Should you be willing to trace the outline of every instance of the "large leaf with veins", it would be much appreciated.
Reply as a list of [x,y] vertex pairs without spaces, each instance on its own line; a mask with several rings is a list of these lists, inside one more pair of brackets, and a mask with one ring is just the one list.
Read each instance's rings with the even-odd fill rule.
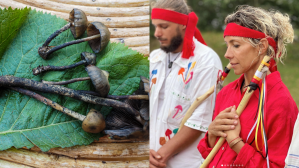
[[[47,151],[52,148],[57,147],[70,147],[76,145],[87,145],[102,135],[85,133],[81,127],[82,122],[53,109],[34,99],[3,87],[0,90],[0,150],[4,150],[14,146],[17,148],[25,147],[30,148],[36,145],[43,151]],[[69,46],[51,54],[47,60],[43,60],[38,54],[37,50],[49,36],[51,34],[66,24],[66,21],[55,16],[27,9],[17,10],[0,9],[0,18],[6,20],[1,26],[1,37],[5,37],[6,31],[3,31],[2,27],[11,24],[17,17],[10,17],[10,13],[21,16],[24,20],[16,30],[16,35],[11,38],[11,42],[5,46],[0,57],[0,75],[12,75],[18,77],[26,78],[38,81],[44,80],[49,81],[62,81],[80,77],[84,77],[88,76],[83,65],[71,70],[49,72],[36,76],[32,75],[32,69],[40,65],[56,65],[54,66],[69,65],[80,61],[80,53],[85,51],[92,52],[87,42]],[[141,54],[132,50],[120,43],[110,43],[101,53],[97,54],[97,62],[96,66],[110,73],[109,78],[111,89],[109,94],[118,95],[126,95],[131,94],[139,87],[140,76],[148,76],[149,67],[148,60]],[[40,92],[38,93],[72,110],[80,113],[86,115],[91,107],[101,110],[102,114],[107,115],[110,108],[88,104],[78,100],[63,96]],[[54,46],[70,41],[74,39],[69,29],[55,38],[49,45]],[[66,87],[78,90],[94,90],[91,81],[83,81],[67,85]]]

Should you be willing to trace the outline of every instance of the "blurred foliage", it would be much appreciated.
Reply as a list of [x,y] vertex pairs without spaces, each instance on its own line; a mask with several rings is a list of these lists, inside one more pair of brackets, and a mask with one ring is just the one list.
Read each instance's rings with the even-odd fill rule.
[[[233,13],[238,5],[248,5],[262,8],[268,10],[273,9],[278,10],[282,13],[286,13],[290,16],[291,22],[294,28],[299,28],[299,0],[250,0],[252,1],[244,0],[187,0],[189,5],[199,18],[198,25],[197,25],[200,30],[206,30],[223,31],[224,27],[224,20],[227,15]],[[151,24],[151,37],[154,33],[154,28]],[[152,3],[156,0],[151,0]]]
[[294,28],[299,28],[299,2],[296,0],[254,0],[250,1],[246,0],[188,0],[188,4],[199,17],[198,28],[201,30],[223,30],[224,26],[224,20],[227,15],[233,13],[238,5],[248,5],[256,7],[260,7],[264,9],[268,10],[272,9],[280,11],[282,13],[286,13],[290,16],[291,22]]

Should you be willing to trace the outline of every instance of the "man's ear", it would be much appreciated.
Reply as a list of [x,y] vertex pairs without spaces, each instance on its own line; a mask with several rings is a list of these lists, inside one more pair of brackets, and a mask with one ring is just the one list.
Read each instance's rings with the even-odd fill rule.
[[260,40],[259,44],[259,48],[260,54],[264,55],[264,53],[265,55],[269,46],[268,40],[265,38],[264,38]]

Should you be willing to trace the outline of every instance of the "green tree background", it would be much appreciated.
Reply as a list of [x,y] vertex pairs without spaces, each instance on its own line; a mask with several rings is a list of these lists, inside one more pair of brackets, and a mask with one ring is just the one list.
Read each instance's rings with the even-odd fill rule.
[[[290,17],[292,26],[294,27],[295,36],[293,44],[287,44],[287,56],[283,63],[278,63],[278,70],[280,73],[283,81],[288,88],[292,96],[296,102],[297,106],[299,105],[299,91],[298,87],[299,83],[299,59],[298,55],[299,51],[299,0],[250,0],[252,1],[244,0],[187,0],[188,5],[191,6],[192,10],[196,13],[199,18],[197,27],[199,28],[203,36],[209,47],[216,51],[222,61],[223,67],[227,65],[228,61],[224,57],[226,50],[226,46],[223,39],[223,31],[225,27],[224,22],[225,17],[229,14],[233,13],[238,5],[248,5],[256,7],[260,7],[267,10],[278,10],[282,13],[287,13]],[[151,24],[150,37],[150,51],[159,48],[159,42],[155,39],[154,34],[155,29]],[[240,77],[236,75],[232,72],[228,76],[224,84],[224,86]],[[154,0],[150,1],[154,3]]]

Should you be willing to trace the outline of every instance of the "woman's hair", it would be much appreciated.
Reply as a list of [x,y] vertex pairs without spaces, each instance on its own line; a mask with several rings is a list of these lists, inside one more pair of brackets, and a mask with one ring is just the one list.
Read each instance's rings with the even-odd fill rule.
[[[232,14],[228,15],[225,20],[225,24],[232,23],[232,22],[248,28],[262,32],[267,36],[272,37],[275,41],[277,45],[277,51],[276,56],[273,48],[270,44],[266,54],[282,62],[282,58],[286,55],[286,50],[285,45],[288,43],[292,43],[294,38],[294,31],[290,23],[290,19],[287,14],[283,14],[276,10],[271,10],[267,11],[260,8],[245,5],[237,7],[237,11]],[[256,39],[248,38],[250,42],[253,46],[258,46],[260,40]]]
[[188,15],[191,11],[191,9],[187,4],[185,0],[158,0],[153,4],[152,8],[159,8],[172,10],[180,13]]

